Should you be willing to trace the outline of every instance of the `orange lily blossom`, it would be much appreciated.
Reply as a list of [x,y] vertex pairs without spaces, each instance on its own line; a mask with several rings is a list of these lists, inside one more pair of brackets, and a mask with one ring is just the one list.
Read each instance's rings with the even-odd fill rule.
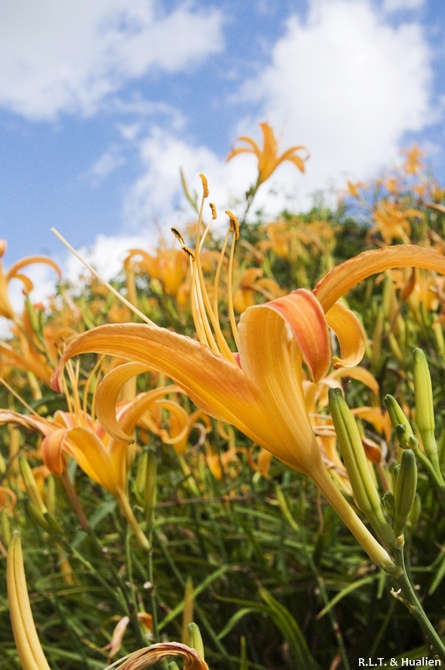
[[305,169],[304,162],[308,156],[302,157],[295,154],[299,151],[306,151],[305,146],[292,146],[280,155],[278,155],[278,144],[273,130],[269,124],[264,122],[259,124],[263,135],[263,149],[251,138],[247,136],[241,136],[236,139],[250,145],[246,147],[240,147],[232,149],[226,159],[227,162],[237,155],[244,153],[252,153],[258,158],[258,174],[257,187],[268,179],[281,163],[288,161],[292,162],[302,173]]
[[[71,357],[88,352],[113,355],[132,361],[116,368],[102,379],[97,398],[97,415],[105,429],[113,436],[123,440],[123,434],[116,421],[115,406],[121,387],[133,376],[154,369],[171,377],[203,411],[234,425],[251,439],[294,469],[311,477],[376,564],[391,572],[397,570],[389,555],[371,534],[338,489],[326,469],[305,403],[303,388],[303,361],[313,380],[318,381],[326,375],[331,363],[331,351],[328,326],[334,330],[339,340],[342,358],[333,357],[335,367],[356,365],[365,353],[365,335],[357,317],[337,301],[349,290],[366,277],[391,267],[418,266],[445,273],[445,258],[436,252],[416,246],[403,245],[365,252],[334,268],[311,290],[300,289],[262,305],[250,307],[242,314],[237,329],[229,296],[229,315],[237,352],[231,350],[219,323],[217,304],[211,302],[205,288],[200,264],[199,255],[207,229],[201,234],[202,209],[206,190],[202,202],[194,252],[186,248],[192,268],[192,308],[198,341],[157,326],[152,322],[141,324],[113,324],[101,326],[75,337],[67,346],[52,377],[53,389],[61,389],[64,366]],[[228,211],[232,241],[229,270],[233,264],[234,243],[239,233],[235,217]]]
[[61,274],[60,269],[56,263],[50,259],[44,256],[34,256],[21,259],[15,263],[6,273],[3,269],[2,259],[7,247],[6,241],[0,239],[0,315],[15,322],[20,323],[20,320],[15,311],[10,301],[8,294],[8,285],[14,279],[21,281],[23,285],[25,294],[30,292],[33,288],[33,283],[27,276],[22,274],[22,269],[30,265],[37,263],[41,263],[49,265],[56,271],[60,280]]

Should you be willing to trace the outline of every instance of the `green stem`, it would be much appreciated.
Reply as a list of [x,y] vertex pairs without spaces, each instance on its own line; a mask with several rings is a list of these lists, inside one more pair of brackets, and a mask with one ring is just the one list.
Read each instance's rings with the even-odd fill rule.
[[401,568],[402,572],[397,578],[398,583],[403,594],[401,598],[398,594],[394,594],[406,607],[419,624],[422,630],[430,644],[443,663],[445,663],[445,647],[441,639],[429,620],[418,598],[407,572],[404,559],[404,549],[403,544],[395,550],[395,562]]
[[371,533],[358,516],[339,490],[324,467],[315,472],[310,474],[322,492],[336,511],[357,540],[375,564],[386,572],[396,577],[400,574],[400,568],[391,559],[387,552]]

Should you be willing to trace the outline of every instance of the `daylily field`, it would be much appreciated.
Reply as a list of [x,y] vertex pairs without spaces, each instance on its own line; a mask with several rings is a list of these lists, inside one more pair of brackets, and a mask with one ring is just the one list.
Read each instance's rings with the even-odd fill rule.
[[[35,256],[8,266],[7,241],[0,242],[0,318],[10,324],[10,335],[0,345],[0,670],[140,669],[154,665],[163,670],[354,670],[366,663],[428,667],[445,663],[445,427],[445,308],[445,189],[429,174],[427,157],[415,146],[401,153],[400,162],[369,183],[346,183],[334,207],[319,202],[307,213],[287,211],[270,221],[255,206],[258,189],[267,193],[269,178],[285,162],[294,163],[296,180],[303,179],[309,151],[303,146],[278,148],[272,128],[260,124],[261,140],[239,137],[227,160],[246,152],[258,165],[258,179],[232,211],[217,212],[212,202],[212,184],[201,174],[202,192],[194,193],[182,182],[191,210],[181,229],[165,230],[155,251],[131,249],[118,276],[108,285],[85,266],[82,280],[71,286],[53,260]],[[35,302],[27,271],[33,263],[49,264],[58,278],[57,289],[45,305]],[[12,282],[21,282],[26,303],[19,307],[10,299]]]

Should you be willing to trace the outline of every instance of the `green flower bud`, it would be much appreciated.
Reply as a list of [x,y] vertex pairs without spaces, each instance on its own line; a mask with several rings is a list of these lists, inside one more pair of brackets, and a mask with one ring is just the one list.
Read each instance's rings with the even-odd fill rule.
[[35,508],[41,516],[48,511],[42,499],[39,491],[31,468],[26,458],[20,454],[19,459],[20,471],[24,482],[27,494],[30,500]]
[[205,660],[205,656],[204,647],[201,634],[198,625],[193,622],[187,626],[188,636],[188,646],[196,650],[202,660]]
[[361,511],[366,515],[381,541],[391,546],[395,540],[393,532],[384,516],[380,496],[370,471],[369,466],[355,419],[342,395],[340,389],[329,389],[329,401],[332,418],[336,432],[340,449],[351,484],[355,500]]
[[432,387],[431,382],[431,378],[428,366],[424,352],[420,348],[414,349],[414,385],[416,413],[416,422],[421,435],[426,432],[434,432],[435,428]]
[[394,491],[394,532],[397,537],[402,534],[415,500],[417,483],[417,467],[415,455],[412,450],[407,450],[402,453],[402,457]]
[[414,434],[409,433],[404,425],[398,424],[395,430],[398,441],[401,447],[407,449],[411,449],[416,450],[418,447],[418,440]]
[[29,519],[33,525],[40,528],[48,533],[50,531],[50,527],[46,518],[46,514],[42,513],[42,512],[34,503],[30,498],[25,498],[24,503],[25,511]]
[[417,524],[420,517],[422,505],[420,495],[416,493],[411,511],[408,518],[408,524],[414,527]]
[[0,536],[5,547],[8,547],[11,538],[11,534],[9,517],[6,511],[3,508],[0,512]]
[[397,431],[399,426],[401,426],[405,429],[404,432],[408,435],[413,435],[414,432],[405,414],[395,398],[392,395],[388,394],[384,397],[384,400],[392,426]]
[[437,445],[434,432],[435,428],[433,397],[430,373],[425,355],[421,349],[417,348],[414,352],[414,383],[416,414],[416,423],[422,439],[425,457],[429,460],[431,469],[438,484],[441,489],[445,488],[445,484],[441,470]]

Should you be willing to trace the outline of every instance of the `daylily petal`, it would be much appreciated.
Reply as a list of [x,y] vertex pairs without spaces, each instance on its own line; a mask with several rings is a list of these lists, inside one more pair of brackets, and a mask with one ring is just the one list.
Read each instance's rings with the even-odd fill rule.
[[118,490],[123,490],[126,479],[126,445],[122,443],[111,453],[97,436],[89,430],[81,427],[77,427],[67,431],[67,439],[65,443],[65,449],[76,461],[80,467],[89,477],[115,495]]
[[[241,365],[256,402],[245,418],[254,429],[257,434],[255,441],[281,460],[297,470],[313,474],[321,464],[321,458],[317,442],[311,427],[304,400],[302,384],[302,354],[296,340],[290,330],[285,316],[275,309],[270,309],[270,305],[261,305],[249,309],[242,315],[239,326],[239,350]],[[252,428],[247,434],[251,437],[253,433]]]
[[36,416],[23,415],[12,410],[0,410],[0,425],[7,424],[16,424],[37,431],[43,435],[49,434],[53,429],[49,422]]
[[134,377],[147,371],[147,366],[139,363],[125,363],[107,373],[99,385],[96,398],[98,420],[110,436],[117,440],[128,442],[134,441],[130,434],[139,418],[155,400],[163,396],[168,392],[180,391],[179,387],[172,385],[166,391],[166,387],[161,387],[139,395],[133,402],[126,404],[116,415],[116,407],[119,395],[125,383]]
[[[243,373],[239,367],[220,356],[213,354],[209,348],[192,339],[158,327],[144,324],[111,324],[98,327],[80,335],[70,342],[64,352],[52,379],[55,390],[60,390],[64,366],[68,359],[76,355],[87,352],[106,354],[129,359],[141,364],[140,371],[155,370],[160,371],[172,378],[191,399],[206,413],[234,424],[243,432],[252,435],[241,417],[249,416],[254,399]],[[259,441],[255,432],[254,441]]]
[[370,388],[375,394],[379,394],[379,385],[376,379],[369,370],[361,366],[357,366],[350,369],[339,368],[331,372],[329,376],[332,379],[339,379],[346,376],[356,380],[360,381]]
[[45,437],[42,443],[42,455],[44,463],[53,474],[61,475],[66,468],[66,457],[63,451],[64,442],[68,431],[64,428],[60,428],[53,431]]
[[310,291],[303,289],[298,289],[289,295],[272,301],[263,306],[275,310],[286,320],[296,340],[313,379],[317,381],[327,374],[330,364],[330,352],[329,335],[325,316],[319,302]]
[[341,358],[337,357],[333,357],[333,362],[334,368],[356,366],[362,359],[364,355],[366,346],[366,336],[362,326],[358,318],[352,312],[339,302],[336,302],[329,310],[326,314],[326,321],[336,334],[340,344],[341,352]]
[[32,256],[21,259],[13,264],[9,269],[6,275],[7,279],[17,278],[18,271],[27,266],[38,263],[42,263],[48,265],[54,269],[60,278],[61,276],[61,271],[58,265],[51,259],[45,256],[37,256]]
[[120,670],[141,670],[156,663],[160,660],[172,656],[179,656],[184,660],[183,670],[209,670],[207,663],[200,657],[197,651],[181,643],[173,642],[163,642],[154,644],[149,647],[136,651],[124,658],[123,662],[115,663],[104,670],[111,670],[111,668],[117,668]]
[[313,292],[321,303],[326,313],[334,304],[341,297],[362,280],[374,274],[379,273],[389,268],[406,267],[420,267],[433,270],[445,275],[445,257],[430,249],[413,245],[395,245],[395,246],[377,250],[366,251],[351,259],[333,268],[314,288]]

